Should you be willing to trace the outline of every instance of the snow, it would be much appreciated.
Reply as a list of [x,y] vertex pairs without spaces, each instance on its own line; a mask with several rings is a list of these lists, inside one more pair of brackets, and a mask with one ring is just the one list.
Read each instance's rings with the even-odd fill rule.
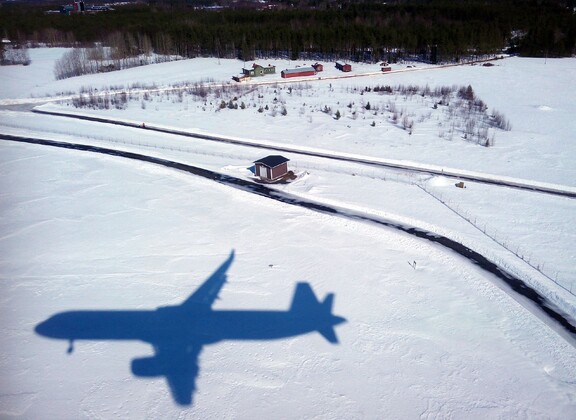
[[[574,342],[559,333],[524,300],[505,291],[491,275],[445,248],[389,229],[279,203],[174,170],[109,156],[4,141],[0,142],[0,325],[4,333],[0,345],[0,417],[5,418],[478,418],[571,418],[576,410],[576,350]],[[575,319],[574,277],[576,213],[573,199],[468,182],[465,189],[455,188],[456,178],[415,174],[301,155],[303,149],[409,163],[557,186],[571,191],[575,186],[574,99],[562,92],[576,91],[575,59],[505,58],[492,67],[406,68],[406,63],[393,66],[394,72],[381,76],[374,67],[353,64],[353,74],[376,72],[373,76],[309,81],[297,98],[287,93],[288,85],[254,86],[268,105],[280,91],[289,113],[275,116],[254,109],[206,111],[188,96],[182,103],[167,95],[141,108],[141,100],[129,102],[127,110],[92,110],[51,102],[39,109],[79,113],[237,138],[255,143],[292,146],[289,165],[301,176],[293,183],[276,187],[308,199],[418,227],[461,241],[522,278]],[[329,293],[335,293],[334,314],[347,320],[334,328],[340,343],[333,345],[316,333],[269,341],[229,340],[203,346],[192,405],[177,405],[163,377],[143,378],[131,374],[131,360],[154,355],[151,345],[141,341],[76,341],[72,355],[65,340],[52,340],[34,333],[34,327],[57,313],[75,310],[152,310],[165,305],[179,305],[224,262],[233,249],[236,255],[214,310],[287,311],[297,282],[308,282],[320,301]],[[51,65],[65,49],[31,49],[31,66],[1,67],[0,106],[0,133],[108,146],[173,159],[242,178],[253,161],[275,151],[198,140],[138,129],[29,113],[26,102],[91,86],[99,89],[136,83],[161,85],[209,79],[226,84],[245,64],[235,60],[193,59],[55,82]],[[381,84],[471,85],[479,98],[511,120],[512,131],[496,131],[496,146],[486,148],[457,138],[439,138],[436,122],[416,123],[413,135],[381,118],[373,128],[369,117],[335,119],[321,112],[299,111],[303,102],[347,110],[346,104],[367,99],[350,89]],[[307,64],[263,60],[261,64],[276,64],[278,74],[254,80],[281,83],[279,70]],[[417,116],[429,111],[429,103],[395,98]],[[326,63],[323,79],[342,75]],[[370,95],[371,105],[389,100]]]

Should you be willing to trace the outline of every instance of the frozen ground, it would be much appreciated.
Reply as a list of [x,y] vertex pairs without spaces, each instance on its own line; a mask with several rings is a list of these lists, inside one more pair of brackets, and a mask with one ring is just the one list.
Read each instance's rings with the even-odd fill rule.
[[[259,198],[194,177],[147,164],[65,150],[2,142],[0,226],[1,317],[0,410],[1,417],[44,418],[223,418],[418,418],[571,418],[576,409],[576,349],[517,300],[499,289],[490,275],[441,248],[386,229],[326,216]],[[123,110],[80,110],[52,103],[43,108],[78,112],[244,138],[443,166],[574,187],[574,99],[554,93],[576,84],[569,75],[576,65],[576,60],[538,60],[513,58],[497,61],[495,67],[472,66],[404,72],[351,79],[310,82],[309,98],[286,99],[287,116],[244,110],[203,111],[196,101],[155,100],[142,109],[140,98]],[[568,313],[576,311],[572,294],[576,237],[574,200],[471,184],[465,190],[454,188],[454,180],[438,177],[428,178],[348,164],[338,164],[294,154],[290,163],[302,177],[282,189],[318,200],[392,218],[456,238],[513,271],[560,302]],[[335,346],[316,333],[272,341],[225,341],[203,347],[192,405],[176,405],[163,378],[138,378],[129,371],[132,359],[153,355],[152,347],[139,341],[78,341],[72,354],[65,353],[69,343],[36,336],[34,327],[56,313],[73,310],[143,310],[182,303],[235,249],[235,257],[215,310],[288,310],[296,282],[308,282],[320,300],[329,292],[336,294],[333,313],[347,320],[334,328],[340,342]],[[300,111],[301,101],[346,105],[364,99],[349,89],[370,84],[472,85],[479,98],[509,117],[513,130],[496,132],[496,146],[486,148],[457,139],[440,138],[435,124],[417,124],[412,135],[382,119],[374,128],[360,117],[336,120],[321,112]],[[237,176],[247,176],[246,167],[266,151],[161,135],[139,130],[6,110],[0,112],[0,132],[112,146],[179,160]],[[210,64],[214,81],[226,81],[244,65],[235,61],[192,60],[54,82],[49,64],[62,50],[31,50],[32,66],[0,69],[7,82],[0,87],[3,103],[80,89],[142,82],[164,84],[207,78],[199,70]],[[484,234],[483,229],[540,268],[543,275]],[[272,101],[274,86],[262,89],[262,101]],[[448,203],[449,208],[422,190],[418,184]],[[413,106],[415,114],[428,105]],[[479,230],[460,216],[473,220]]]

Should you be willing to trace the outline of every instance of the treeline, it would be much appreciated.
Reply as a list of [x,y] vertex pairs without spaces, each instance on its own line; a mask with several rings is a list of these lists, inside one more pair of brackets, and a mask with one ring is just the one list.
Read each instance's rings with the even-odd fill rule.
[[158,54],[179,55],[183,57],[212,56],[250,60],[259,57],[269,57],[343,59],[362,61],[394,60],[407,55],[431,61],[452,61],[464,56],[499,53],[507,47],[511,52],[532,56],[570,56],[576,54],[576,15],[565,3],[549,0],[505,0],[501,1],[416,1],[390,4],[331,2],[315,2],[326,6],[319,8],[292,8],[288,6],[274,10],[222,9],[218,11],[195,9],[177,1],[144,5],[122,6],[113,11],[69,16],[44,12],[58,7],[35,7],[6,3],[0,8],[0,29],[5,37],[17,42],[46,43],[50,45],[92,46],[98,41],[108,46],[111,38],[128,55],[137,55],[150,48]]
[[[139,44],[150,49],[143,49],[141,54],[135,55],[123,49],[123,41],[118,48],[118,43],[114,43],[114,37],[107,39],[111,42],[112,47],[104,47],[100,44],[90,48],[72,48],[56,61],[54,71],[55,78],[58,80],[76,76],[120,70],[143,65],[154,64],[178,59],[178,56],[162,55],[153,53],[150,45],[145,43]],[[133,40],[137,42],[140,40]]]

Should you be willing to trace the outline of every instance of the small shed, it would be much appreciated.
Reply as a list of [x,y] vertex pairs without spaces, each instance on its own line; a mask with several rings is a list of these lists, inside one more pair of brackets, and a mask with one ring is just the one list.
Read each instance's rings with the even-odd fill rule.
[[302,67],[300,68],[290,69],[286,69],[281,71],[281,77],[284,78],[297,77],[312,76],[316,74],[316,70],[312,67]]
[[465,183],[461,181],[455,184],[455,186],[459,188],[466,188]]
[[251,78],[251,77],[245,74],[240,74],[242,75],[237,75],[232,77],[233,80],[237,82],[246,82],[250,80]]
[[287,162],[290,160],[280,155],[271,155],[264,158],[254,161],[255,167],[255,174],[261,178],[261,179],[270,181],[275,180],[287,174],[288,172],[288,167]]
[[336,63],[336,68],[341,71],[345,72],[349,72],[352,70],[352,66],[350,64],[339,61],[337,62]]
[[320,63],[315,63],[312,67],[314,68],[316,72],[322,72],[323,70],[323,65]]

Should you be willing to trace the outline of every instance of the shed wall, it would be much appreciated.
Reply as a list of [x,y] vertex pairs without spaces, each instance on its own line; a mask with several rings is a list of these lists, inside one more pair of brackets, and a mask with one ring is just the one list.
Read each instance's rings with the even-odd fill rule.
[[265,166],[261,164],[256,164],[256,175],[262,177],[269,179],[269,175],[268,168]]
[[286,174],[288,171],[287,163],[284,163],[272,169],[272,174],[271,178],[274,179],[282,176]]

